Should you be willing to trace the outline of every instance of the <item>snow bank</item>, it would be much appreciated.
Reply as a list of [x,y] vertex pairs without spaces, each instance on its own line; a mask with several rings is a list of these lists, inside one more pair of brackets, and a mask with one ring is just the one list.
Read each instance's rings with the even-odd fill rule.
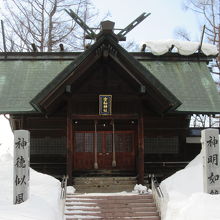
[[2,115],[0,115],[0,158],[2,154],[6,154],[8,152],[13,153],[13,141],[14,139],[12,131],[10,127],[9,121]]
[[[171,39],[167,40],[151,41],[149,41],[145,42],[146,48],[151,51],[154,55],[162,55],[166,53],[174,47],[177,52],[182,55],[186,55],[185,56],[193,54],[197,52],[199,48],[200,43],[198,42],[183,41]],[[201,50],[204,54],[208,56],[212,55],[215,56],[218,54],[218,51],[216,46],[211,44],[203,43],[202,46]]]
[[203,184],[202,180],[203,176],[202,165],[202,158],[200,153],[195,159],[186,166],[186,168],[177,172],[173,175],[169,177],[161,183],[161,186],[164,192],[172,192],[174,191],[182,194],[186,196],[190,196],[193,193],[198,192],[202,192],[203,190]]
[[76,190],[73,186],[67,186],[67,190],[66,193],[69,194],[74,194]]
[[132,192],[140,194],[147,194],[148,192],[148,191],[147,187],[142,185],[143,184],[137,184],[134,186],[134,190]]
[[42,174],[31,169],[30,172],[30,199],[23,203],[18,205],[13,205],[13,170],[12,166],[13,162],[12,157],[9,153],[5,154],[2,154],[0,158],[0,218],[1,220],[5,219],[10,220],[56,220],[61,220],[60,203],[60,182],[54,178],[48,175]]
[[220,220],[220,214],[219,210],[220,204],[220,195],[212,195],[203,193],[203,173],[202,158],[201,153],[186,167],[186,168],[177,172],[173,175],[165,180],[161,183],[161,187],[164,193],[168,200],[166,215],[165,220],[193,220],[197,219],[204,220]]

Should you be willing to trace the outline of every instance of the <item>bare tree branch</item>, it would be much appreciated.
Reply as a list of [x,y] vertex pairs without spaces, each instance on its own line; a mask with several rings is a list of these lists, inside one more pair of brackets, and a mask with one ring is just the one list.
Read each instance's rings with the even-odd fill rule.
[[[185,9],[190,10],[191,10],[197,14],[200,19],[206,26],[205,35],[206,35],[206,39],[208,42],[217,46],[218,50],[220,50],[220,0],[183,0]],[[217,119],[211,116],[197,115],[193,115],[191,118],[191,124],[192,126],[201,127],[207,126],[207,120],[208,122],[208,126],[220,126],[220,118]],[[214,77],[217,87],[217,88],[220,93],[220,54],[209,66],[211,73]],[[178,33],[177,31],[177,36],[182,37],[186,33]],[[215,76],[219,76],[218,78]]]
[[52,51],[58,49],[60,43],[64,43],[66,49],[72,50],[77,48],[83,49],[82,44],[83,41],[82,36],[82,30],[78,28],[78,25],[65,13],[64,9],[72,8],[81,18],[87,13],[86,23],[88,24],[97,15],[97,11],[91,6],[90,0],[16,0],[8,0],[3,2],[7,11],[2,12],[2,13],[7,31],[6,40],[7,38],[7,44],[14,44],[7,48],[15,49],[19,51],[31,51],[31,43],[35,43],[40,51]]

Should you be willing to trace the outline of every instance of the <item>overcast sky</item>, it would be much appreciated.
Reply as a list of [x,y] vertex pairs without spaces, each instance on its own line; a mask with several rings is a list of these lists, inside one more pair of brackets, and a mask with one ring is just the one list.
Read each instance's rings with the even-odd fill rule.
[[[148,17],[140,24],[127,34],[127,40],[134,40],[136,43],[141,44],[148,40],[161,40],[175,38],[174,32],[175,28],[179,27],[183,27],[190,34],[193,41],[200,41],[201,32],[199,27],[203,25],[201,21],[198,18],[193,12],[189,10],[187,11],[183,9],[183,0],[90,0],[93,4],[95,8],[99,11],[100,17],[100,21],[108,12],[110,15],[109,20],[114,21],[116,28],[124,28],[140,15],[144,12],[152,14]],[[2,8],[3,0],[0,0],[0,9]]]
[[176,27],[182,27],[186,29],[190,34],[193,40],[200,40],[200,32],[199,27],[202,23],[198,19],[193,12],[183,10],[183,0],[91,0],[96,7],[100,11],[101,16],[110,11],[111,17],[108,19],[115,22],[115,28],[123,28],[125,27],[141,14],[144,12],[151,13],[151,15],[147,18],[127,35],[128,39],[133,40],[140,44],[148,40],[161,40],[175,38],[174,31]]
[[[199,30],[199,26],[201,23],[192,12],[183,10],[182,5],[183,0],[91,0],[100,13],[100,19],[109,12],[111,15],[108,19],[115,22],[115,28],[124,28],[141,14],[144,12],[152,14],[147,18],[127,35],[127,40],[134,40],[137,44],[141,44],[148,40],[161,40],[175,38],[174,33],[175,28],[179,27],[183,27],[191,34],[192,40],[199,40],[201,34]],[[5,121],[3,117],[0,117],[0,144],[4,139],[4,143],[6,140],[6,146],[9,145],[7,136],[10,137],[11,133],[7,121]],[[4,0],[0,0],[0,8],[3,1]]]

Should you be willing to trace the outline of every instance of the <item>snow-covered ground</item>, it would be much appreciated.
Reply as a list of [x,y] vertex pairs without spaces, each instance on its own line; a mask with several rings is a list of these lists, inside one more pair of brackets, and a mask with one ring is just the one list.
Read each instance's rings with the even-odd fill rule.
[[184,169],[179,171],[170,177],[165,180],[161,183],[161,187],[169,201],[167,205],[167,209],[166,216],[164,220],[197,220],[195,219],[204,220],[220,220],[220,213],[219,209],[220,205],[220,195],[211,195],[203,192],[203,172],[202,157],[200,153],[194,160],[190,162],[188,166]]
[[13,170],[12,166],[13,162],[11,154],[2,154],[0,158],[0,219],[3,220],[51,220],[61,220],[60,191],[60,182],[54,178],[50,176],[37,172],[31,169],[30,172],[30,198],[25,202],[21,204],[17,205],[13,205]]
[[12,154],[13,136],[11,131],[7,120],[0,116],[0,157],[0,220],[62,220],[61,216],[60,193],[60,182],[54,178],[48,175],[43,174],[30,169],[30,198],[25,202],[21,204],[17,205],[13,205],[13,163]]
[[7,153],[5,152],[9,152],[11,155],[13,152],[13,135],[12,131],[10,127],[9,121],[2,115],[0,115],[0,158],[1,156],[1,155]]

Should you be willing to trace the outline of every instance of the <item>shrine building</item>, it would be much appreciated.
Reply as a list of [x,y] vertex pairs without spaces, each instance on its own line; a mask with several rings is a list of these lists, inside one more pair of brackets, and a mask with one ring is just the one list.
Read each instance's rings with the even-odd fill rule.
[[201,148],[200,143],[189,141],[190,133],[189,124],[191,114],[220,114],[220,98],[209,70],[207,64],[213,57],[198,53],[186,56],[170,52],[160,56],[156,56],[149,52],[128,52],[118,44],[118,38],[109,22],[103,22],[102,28],[93,45],[83,52],[14,52],[0,53],[0,114],[9,114],[12,130],[22,129],[29,130],[31,135],[30,154],[30,165],[35,169],[58,177],[68,173],[70,185],[76,176],[102,174],[103,176],[111,174],[137,176],[138,182],[143,183],[145,175],[154,174],[164,177],[177,170],[199,153]]

